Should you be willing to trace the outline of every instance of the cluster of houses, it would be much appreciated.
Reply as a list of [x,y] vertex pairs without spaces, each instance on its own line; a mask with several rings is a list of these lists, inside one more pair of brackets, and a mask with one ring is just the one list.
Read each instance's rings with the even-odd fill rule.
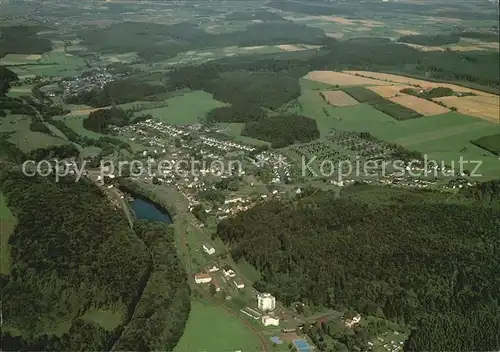
[[77,77],[70,81],[64,81],[61,83],[64,90],[64,95],[67,96],[79,95],[80,94],[86,92],[103,89],[105,85],[113,81],[122,77],[122,74],[116,74],[109,72],[105,67],[97,68],[91,72],[87,73],[83,76]]

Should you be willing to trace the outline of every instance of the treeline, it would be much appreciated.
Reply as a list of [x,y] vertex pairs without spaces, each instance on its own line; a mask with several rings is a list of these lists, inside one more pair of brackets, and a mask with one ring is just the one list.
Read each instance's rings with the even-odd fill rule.
[[[16,344],[22,344],[24,350],[109,350],[113,341],[120,335],[122,325],[134,309],[133,304],[142,290],[140,284],[147,278],[150,261],[145,245],[137,238],[129,227],[121,209],[113,207],[104,193],[89,181],[76,182],[68,177],[57,182],[49,178],[24,176],[20,171],[3,171],[0,181],[1,190],[18,220],[18,224],[9,239],[13,265],[10,275],[2,277],[2,350],[17,350]],[[121,315],[124,319],[114,331],[105,331],[97,321],[91,323],[81,318],[88,310],[105,310]],[[64,322],[71,325],[69,332],[60,337],[50,334],[51,328]],[[12,337],[5,331],[20,331],[22,336]]]
[[454,34],[441,34],[439,35],[409,35],[401,36],[398,40],[399,42],[419,45],[428,46],[439,46],[453,44],[460,42],[460,35]]
[[126,150],[130,153],[134,153],[132,147],[126,142],[114,137],[107,136],[103,136],[97,139],[90,138],[79,134],[66,125],[63,121],[57,120],[50,120],[49,123],[53,125],[63,133],[68,139],[70,141],[83,147],[90,146],[94,146],[101,149],[97,157],[92,160],[91,166],[98,166],[102,158],[122,149]]
[[8,54],[42,54],[51,50],[52,50],[52,42],[48,39],[42,38],[37,36],[37,33],[43,29],[43,27],[37,26],[24,26],[20,26],[0,27],[0,58]]
[[178,52],[214,47],[289,44],[301,43],[310,44],[320,44],[325,37],[324,33],[321,29],[309,27],[301,24],[285,21],[279,16],[271,13],[263,12],[256,12],[256,19],[265,19],[265,23],[251,23],[242,31],[218,34],[210,34],[195,25],[186,22],[169,25],[146,23],[124,23],[114,24],[108,27],[84,31],[78,34],[83,40],[84,45],[97,52],[117,52],[122,53],[137,52],[141,58],[147,60],[174,57]]
[[[363,315],[381,315],[403,326],[421,326],[412,336],[410,346],[415,351],[429,350],[436,346],[441,350],[494,350],[498,348],[498,327],[500,314],[488,314],[489,326],[475,339],[459,331],[474,333],[480,330],[485,321],[482,316],[484,311],[498,312],[500,278],[497,274],[500,270],[500,239],[497,232],[500,227],[500,214],[498,208],[483,205],[471,200],[450,200],[448,196],[436,192],[356,185],[344,189],[340,198],[334,192],[304,191],[300,199],[288,202],[267,202],[230,219],[225,219],[218,225],[217,234],[228,245],[235,260],[244,258],[262,273],[262,279],[256,285],[257,290],[271,292],[287,305],[299,301],[311,306],[325,306],[337,309],[354,308]],[[436,318],[443,319],[444,323],[435,325]]]
[[479,138],[475,140],[472,140],[471,143],[479,147],[496,155],[500,155],[500,133],[492,135],[486,136],[484,136]]
[[139,238],[146,244],[153,258],[152,273],[133,314],[132,318],[119,339],[112,349],[114,351],[136,350],[145,351],[165,350],[172,351],[182,335],[190,310],[190,290],[187,275],[181,261],[177,255],[174,239],[173,228],[167,228],[166,224],[143,221],[137,221],[134,225],[134,230]]
[[451,96],[455,95],[455,93],[451,88],[443,87],[438,87],[427,90],[425,90],[421,92],[421,89],[413,88],[405,88],[401,90],[401,93],[412,95],[429,100],[440,97]]
[[246,123],[241,133],[241,135],[258,139],[272,143],[272,148],[281,148],[298,142],[303,143],[319,138],[320,134],[317,125],[316,120],[308,117],[296,115],[285,115],[281,116],[272,116],[265,119],[261,119],[257,121]]
[[[0,97],[1,97],[5,96],[8,91],[10,87],[10,82],[12,82],[18,80],[18,76],[14,72],[10,70],[6,67],[0,65]],[[2,108],[0,105],[0,109]]]

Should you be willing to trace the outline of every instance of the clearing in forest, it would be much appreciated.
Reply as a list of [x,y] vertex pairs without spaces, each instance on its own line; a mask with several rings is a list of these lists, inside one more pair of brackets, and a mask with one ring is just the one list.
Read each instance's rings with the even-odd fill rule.
[[413,110],[425,116],[436,115],[448,112],[450,110],[438,104],[432,102],[415,96],[402,94],[388,99],[395,103],[396,103]]
[[359,103],[356,100],[344,92],[342,91],[323,91],[319,93],[330,105],[335,106],[341,107],[357,105]]

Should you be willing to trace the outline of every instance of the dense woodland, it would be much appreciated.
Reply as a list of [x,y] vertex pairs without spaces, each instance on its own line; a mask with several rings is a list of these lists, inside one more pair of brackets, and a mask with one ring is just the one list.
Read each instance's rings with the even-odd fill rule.
[[[18,220],[18,224],[9,240],[13,263],[12,274],[2,277],[2,350],[30,350],[39,351],[62,350],[128,350],[141,351],[173,349],[182,334],[190,309],[190,294],[186,273],[176,253],[172,230],[159,223],[136,222],[131,230],[120,208],[114,208],[99,189],[89,182],[64,179],[58,183],[46,178],[27,177],[18,172],[4,171],[1,177],[0,188]],[[84,318],[85,312],[98,309],[122,315],[122,323],[113,330],[105,330],[97,323]],[[67,332],[58,337],[49,333],[63,322],[70,325]],[[11,332],[21,331],[20,337]]]
[[460,36],[455,34],[442,34],[440,35],[410,35],[402,36],[397,40],[400,42],[419,45],[428,46],[439,46],[452,44],[460,42]]
[[[22,331],[22,343],[35,346],[45,339],[49,350],[71,350],[82,349],[101,350],[109,348],[105,345],[115,332],[105,332],[97,325],[84,324],[79,318],[90,309],[110,310],[127,317],[142,289],[141,282],[148,279],[150,260],[146,247],[129,228],[121,209],[113,208],[103,193],[92,184],[66,179],[57,183],[48,178],[24,176],[21,172],[4,172],[1,181],[1,190],[7,199],[8,205],[18,219],[18,224],[9,239],[13,264],[11,275],[2,277],[2,300],[3,320],[2,331],[3,349],[11,350],[4,338],[10,329]],[[60,338],[48,337],[43,335],[63,322],[84,325],[76,334]]]
[[[334,193],[316,191],[304,192],[301,199],[285,203],[268,202],[220,223],[217,230],[218,235],[230,247],[233,257],[237,260],[243,257],[262,273],[262,279],[256,286],[259,290],[270,291],[286,304],[298,301],[311,305],[322,305],[339,309],[351,307],[365,315],[377,315],[409,327],[418,327],[410,336],[406,347],[407,351],[438,350],[496,350],[499,346],[500,316],[499,312],[500,262],[500,219],[498,183],[492,182],[469,194],[459,194],[451,201],[448,195],[429,192],[357,185],[344,189],[340,198]],[[490,198],[490,202],[478,201],[478,196]]]
[[296,115],[272,116],[265,119],[261,119],[257,121],[246,123],[241,133],[243,136],[247,136],[266,141],[271,142],[273,148],[282,148],[295,143],[305,143],[313,140],[319,138],[320,134],[317,125],[316,120],[308,117]]
[[136,351],[156,351],[161,350],[172,351],[182,335],[190,310],[190,291],[187,274],[175,248],[173,228],[168,228],[162,223],[152,223],[145,221],[137,221],[134,225],[134,230],[138,237],[149,247],[153,260],[151,276],[136,307],[131,320],[120,339],[113,347],[113,351],[131,350]]
[[11,27],[0,27],[0,58],[8,54],[42,54],[51,50],[52,48],[52,42],[48,39],[39,36],[36,34],[45,28],[38,26],[13,26]]
[[3,97],[8,91],[10,87],[10,83],[18,79],[18,76],[13,72],[7,68],[3,66],[0,65],[0,97]]

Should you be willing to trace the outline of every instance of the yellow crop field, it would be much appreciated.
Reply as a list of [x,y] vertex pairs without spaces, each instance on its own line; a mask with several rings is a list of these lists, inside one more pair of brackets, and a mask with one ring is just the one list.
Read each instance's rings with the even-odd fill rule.
[[359,101],[357,101],[346,93],[342,91],[322,91],[320,94],[330,105],[342,107],[349,106],[357,105]]
[[402,94],[388,99],[392,101],[415,111],[425,116],[436,115],[445,113],[450,111],[449,109],[425,99],[420,98],[415,96]]

